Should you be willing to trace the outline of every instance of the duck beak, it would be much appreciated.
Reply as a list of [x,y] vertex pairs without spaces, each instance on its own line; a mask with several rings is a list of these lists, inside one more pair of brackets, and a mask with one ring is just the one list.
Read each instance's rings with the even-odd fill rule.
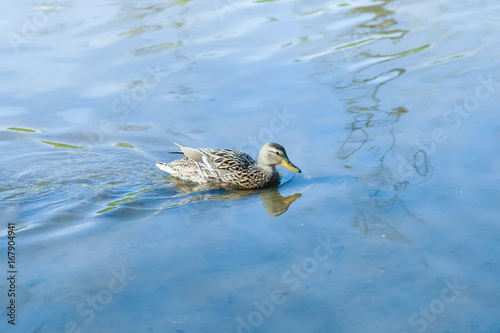
[[301,170],[290,162],[290,160],[286,159],[280,164],[283,166],[292,171],[292,172],[301,173]]

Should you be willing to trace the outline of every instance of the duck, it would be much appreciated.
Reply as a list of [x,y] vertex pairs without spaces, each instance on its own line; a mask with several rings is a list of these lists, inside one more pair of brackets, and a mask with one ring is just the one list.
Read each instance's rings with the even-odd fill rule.
[[278,184],[281,176],[275,166],[279,165],[283,166],[293,172],[301,173],[301,170],[292,163],[288,157],[284,147],[276,143],[265,143],[259,152],[257,162],[250,156],[242,151],[231,149],[199,148],[192,148],[176,143],[185,157],[169,163],[157,163],[156,166],[161,170],[168,173],[172,176],[180,179],[206,185],[228,189],[255,189],[267,187]]

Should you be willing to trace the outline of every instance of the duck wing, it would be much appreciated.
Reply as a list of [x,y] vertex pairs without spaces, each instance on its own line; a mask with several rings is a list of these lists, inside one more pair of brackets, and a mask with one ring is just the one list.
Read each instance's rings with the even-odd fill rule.
[[197,148],[199,149],[186,147],[176,143],[187,157],[195,161],[203,164],[220,174],[220,172],[235,172],[245,170],[252,166],[256,165],[255,160],[247,154],[238,150],[228,149]]

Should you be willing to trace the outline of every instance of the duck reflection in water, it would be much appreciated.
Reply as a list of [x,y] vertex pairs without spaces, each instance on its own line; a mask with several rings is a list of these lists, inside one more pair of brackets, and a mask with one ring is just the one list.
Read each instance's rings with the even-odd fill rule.
[[178,196],[187,196],[187,198],[181,201],[167,207],[166,208],[185,206],[198,201],[203,201],[207,205],[190,205],[189,209],[193,214],[197,214],[218,209],[223,206],[209,201],[214,200],[236,200],[259,194],[263,205],[269,215],[274,217],[279,216],[286,212],[293,202],[302,196],[301,192],[285,197],[281,195],[277,186],[256,190],[230,191],[223,189],[208,188],[206,184],[197,184],[190,182],[181,180],[174,177],[168,177],[168,180],[174,185],[176,190],[183,192]]

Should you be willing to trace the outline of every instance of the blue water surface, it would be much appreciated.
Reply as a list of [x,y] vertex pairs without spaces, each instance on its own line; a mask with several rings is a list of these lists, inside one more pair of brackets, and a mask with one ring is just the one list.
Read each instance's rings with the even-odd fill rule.
[[[56,1],[7,2],[0,13],[0,201],[1,237],[0,332],[64,332],[326,332],[498,332],[500,328],[500,234],[499,213],[500,79],[500,4],[495,1],[235,1]],[[154,164],[176,160],[174,141],[192,147],[240,148],[255,157],[264,142],[280,142],[303,174],[294,174],[281,167],[282,183],[277,189],[237,192],[199,190],[160,171]],[[15,228],[15,268],[8,268],[8,223]],[[15,297],[9,294],[11,269],[15,270]],[[15,326],[8,315],[11,299],[16,303]]]

